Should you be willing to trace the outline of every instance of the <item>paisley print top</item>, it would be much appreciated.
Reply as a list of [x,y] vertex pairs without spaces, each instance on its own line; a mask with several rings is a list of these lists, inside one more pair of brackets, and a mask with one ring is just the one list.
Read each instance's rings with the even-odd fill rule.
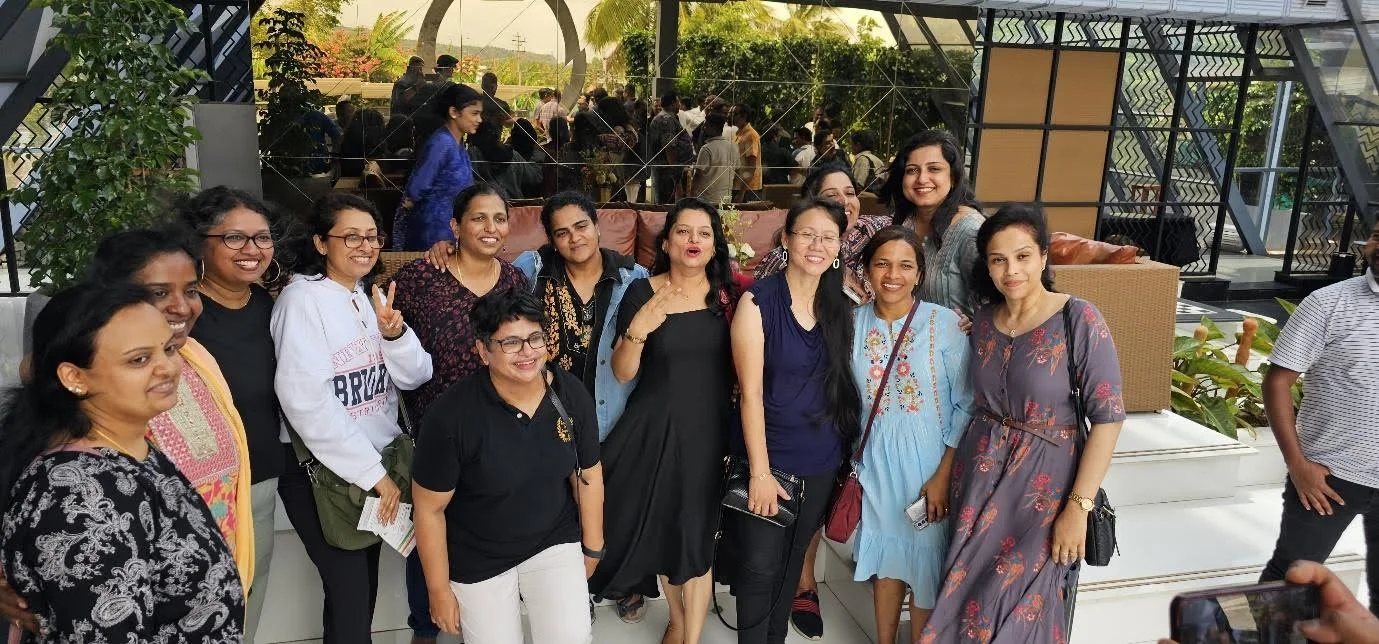
[[243,638],[244,592],[234,561],[207,506],[189,482],[164,454],[152,448],[142,463],[108,448],[72,448],[40,456],[22,473],[12,489],[11,502],[0,525],[0,552],[9,582],[29,603],[41,626],[40,642],[105,643],[231,644]]

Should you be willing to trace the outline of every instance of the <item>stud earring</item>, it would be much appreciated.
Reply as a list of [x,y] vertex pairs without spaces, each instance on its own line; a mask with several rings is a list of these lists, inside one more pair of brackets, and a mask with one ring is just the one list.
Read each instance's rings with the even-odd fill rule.
[[82,396],[85,394],[84,389],[78,387],[70,388],[71,394],[78,396]]

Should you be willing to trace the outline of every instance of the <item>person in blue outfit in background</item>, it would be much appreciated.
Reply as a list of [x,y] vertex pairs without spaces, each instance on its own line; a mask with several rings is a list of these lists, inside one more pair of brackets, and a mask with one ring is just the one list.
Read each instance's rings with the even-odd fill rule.
[[444,126],[431,135],[424,145],[404,191],[404,197],[394,221],[394,250],[425,251],[436,243],[454,239],[450,227],[454,200],[457,194],[474,183],[473,168],[462,139],[465,134],[472,135],[478,128],[482,118],[483,95],[466,85],[456,84],[446,88],[439,97],[436,107],[444,121]]

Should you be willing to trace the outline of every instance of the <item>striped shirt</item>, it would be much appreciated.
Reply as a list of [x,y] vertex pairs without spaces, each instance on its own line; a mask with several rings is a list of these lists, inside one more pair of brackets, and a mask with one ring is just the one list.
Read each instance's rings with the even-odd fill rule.
[[1372,271],[1362,275],[1315,291],[1301,303],[1282,331],[1273,351],[1271,362],[1286,369],[1304,373],[1302,402],[1297,419],[1297,430],[1304,457],[1329,468],[1334,476],[1348,482],[1379,489],[1379,286]]

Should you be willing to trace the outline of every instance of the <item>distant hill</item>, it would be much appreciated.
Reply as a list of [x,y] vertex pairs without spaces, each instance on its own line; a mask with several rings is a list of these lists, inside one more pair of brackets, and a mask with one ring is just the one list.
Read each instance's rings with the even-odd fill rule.
[[[476,56],[482,60],[500,60],[520,58],[524,62],[548,63],[552,64],[557,63],[555,57],[547,54],[536,54],[525,51],[520,53],[516,50],[502,47],[492,46],[481,47],[465,46],[462,53]],[[442,54],[461,55],[461,48],[457,45],[446,43],[438,43],[436,49],[438,55]],[[399,46],[404,52],[414,52],[417,45],[416,41],[412,39],[404,39]]]

